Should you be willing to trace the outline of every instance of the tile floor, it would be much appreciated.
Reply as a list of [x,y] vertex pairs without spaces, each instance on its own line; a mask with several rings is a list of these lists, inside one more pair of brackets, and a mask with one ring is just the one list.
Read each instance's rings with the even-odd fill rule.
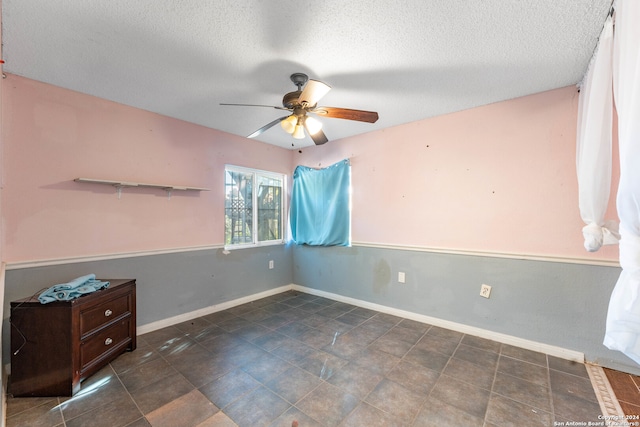
[[312,295],[290,291],[139,336],[137,350],[123,355],[83,383],[81,391],[72,398],[7,398],[7,426],[119,427],[160,426],[182,427],[201,426],[289,426],[298,419],[300,427],[325,426],[552,426],[556,423],[598,421],[600,409],[584,365]]
[[[640,377],[633,375],[609,369],[604,369],[606,376],[625,415],[630,416],[636,416],[640,415]],[[636,419],[634,417],[630,419]]]

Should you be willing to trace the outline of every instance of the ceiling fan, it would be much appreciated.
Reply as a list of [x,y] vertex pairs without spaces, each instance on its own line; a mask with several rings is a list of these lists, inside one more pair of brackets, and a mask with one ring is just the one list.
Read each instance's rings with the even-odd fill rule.
[[249,104],[237,104],[223,103],[219,105],[236,106],[245,106],[266,107],[290,111],[288,115],[281,117],[269,123],[252,133],[248,138],[254,138],[279,123],[283,129],[297,139],[304,139],[306,131],[316,145],[325,144],[328,140],[322,129],[322,123],[307,113],[312,113],[320,116],[365,122],[374,123],[378,120],[378,112],[332,107],[318,107],[317,102],[332,88],[325,83],[311,79],[304,73],[295,73],[290,76],[291,81],[297,86],[297,90],[284,95],[282,102],[282,107],[276,106]]

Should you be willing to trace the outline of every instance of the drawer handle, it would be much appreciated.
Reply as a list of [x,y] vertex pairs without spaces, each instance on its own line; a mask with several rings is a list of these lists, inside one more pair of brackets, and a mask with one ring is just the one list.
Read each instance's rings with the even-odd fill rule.
[[108,345],[112,344],[113,340],[111,338],[107,338],[104,343],[108,346]]
[[108,317],[112,315],[113,314],[112,310],[108,309],[104,312],[105,317]]

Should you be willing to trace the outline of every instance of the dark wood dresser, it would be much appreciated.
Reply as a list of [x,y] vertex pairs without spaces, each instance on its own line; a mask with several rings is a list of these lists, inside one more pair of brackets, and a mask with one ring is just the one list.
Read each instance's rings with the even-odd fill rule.
[[136,347],[136,279],[100,279],[111,282],[108,288],[90,293],[69,301],[59,301],[43,304],[38,301],[37,296],[11,302],[11,371],[9,391],[16,397],[33,396],[71,396],[80,389],[81,382],[96,372],[125,351],[133,351]]

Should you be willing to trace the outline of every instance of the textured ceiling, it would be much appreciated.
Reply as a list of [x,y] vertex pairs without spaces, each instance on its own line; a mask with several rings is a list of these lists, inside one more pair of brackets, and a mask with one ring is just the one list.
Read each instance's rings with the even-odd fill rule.
[[[374,124],[323,118],[324,130],[330,141],[426,118],[578,83],[585,72],[612,0],[355,0],[351,1],[157,0],[2,0],[4,71],[242,136],[246,136],[284,113],[272,108],[219,106],[220,103],[247,103],[280,106],[283,94],[297,89],[288,78],[293,72],[302,72],[333,87],[318,105],[378,111],[380,119]],[[256,139],[288,148],[313,145],[309,137],[296,141],[276,125]]]

